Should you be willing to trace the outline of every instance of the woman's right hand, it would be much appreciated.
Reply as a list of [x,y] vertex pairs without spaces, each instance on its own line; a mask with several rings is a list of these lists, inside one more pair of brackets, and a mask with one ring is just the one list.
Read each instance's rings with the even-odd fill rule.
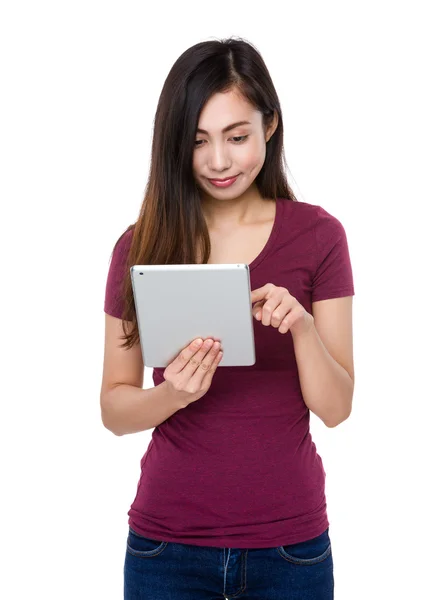
[[177,357],[165,368],[164,375],[165,380],[173,392],[181,396],[186,406],[204,396],[210,387],[213,376],[221,360],[223,353],[220,349],[221,345],[219,341],[215,341],[211,338],[206,338],[203,342],[202,338],[198,338],[183,348]]

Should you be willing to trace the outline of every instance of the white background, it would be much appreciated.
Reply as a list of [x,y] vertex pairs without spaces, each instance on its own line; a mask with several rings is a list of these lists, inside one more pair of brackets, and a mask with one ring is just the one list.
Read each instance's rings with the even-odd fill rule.
[[[121,599],[128,510],[134,497],[142,458],[153,430],[117,438],[102,426],[99,401],[103,359],[105,283],[113,244],[126,227],[136,220],[148,174],[153,119],[161,87],[173,63],[184,50],[198,42],[237,34],[257,45],[270,71],[283,109],[288,177],[300,200],[320,205],[343,222],[348,239],[355,281],[354,326],[356,385],[351,419],[331,430],[312,416],[312,434],[327,471],[327,496],[335,569],[335,600],[441,598],[446,594],[446,486],[447,318],[447,228],[446,221],[448,149],[447,22],[445,2],[372,1],[243,3],[181,3],[91,1],[70,2],[16,2],[2,5],[0,19],[1,81],[1,131],[2,389],[2,462],[1,529],[3,552],[0,597],[10,600],[21,598],[116,600]],[[145,387],[152,387],[152,369],[145,370]]]

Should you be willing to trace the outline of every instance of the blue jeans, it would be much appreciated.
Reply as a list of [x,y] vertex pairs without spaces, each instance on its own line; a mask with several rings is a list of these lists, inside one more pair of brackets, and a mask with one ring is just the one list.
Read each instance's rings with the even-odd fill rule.
[[329,529],[313,539],[291,545],[259,549],[242,549],[201,546],[154,540],[142,536],[129,527],[124,567],[124,600],[220,600],[236,598],[240,600],[334,600],[333,562]]

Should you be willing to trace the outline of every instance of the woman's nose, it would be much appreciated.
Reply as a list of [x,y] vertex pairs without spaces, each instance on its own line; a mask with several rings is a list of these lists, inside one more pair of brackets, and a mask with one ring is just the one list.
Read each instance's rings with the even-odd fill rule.
[[225,149],[220,145],[216,145],[210,150],[211,154],[209,160],[209,166],[210,170],[218,172],[223,171],[229,168],[230,166],[229,158],[226,153]]

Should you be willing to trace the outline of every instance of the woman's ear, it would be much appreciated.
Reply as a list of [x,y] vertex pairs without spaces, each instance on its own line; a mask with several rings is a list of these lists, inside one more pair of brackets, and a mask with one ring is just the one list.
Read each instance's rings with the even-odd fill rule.
[[274,111],[269,125],[266,128],[265,134],[265,138],[266,144],[275,132],[277,128],[278,124],[278,115],[277,111]]

